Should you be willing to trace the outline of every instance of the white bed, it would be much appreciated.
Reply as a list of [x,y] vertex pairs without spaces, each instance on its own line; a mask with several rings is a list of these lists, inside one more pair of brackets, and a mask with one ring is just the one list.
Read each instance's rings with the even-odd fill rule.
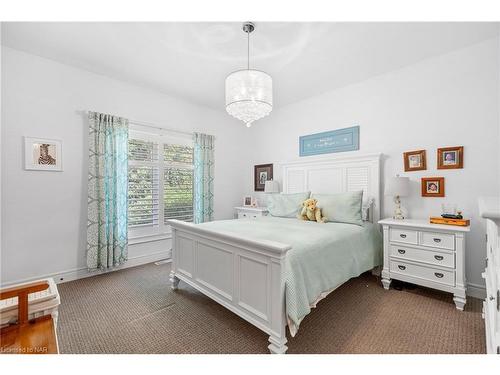
[[[288,244],[211,229],[210,227],[173,220],[169,222],[172,227],[173,248],[172,255],[173,260],[170,278],[173,290],[177,288],[180,279],[235,313],[260,329],[269,334],[269,350],[273,353],[285,353],[287,349],[286,329],[287,321],[285,298],[285,277],[287,253],[292,247]],[[374,155],[324,157],[274,165],[282,171],[283,193],[291,193],[309,191],[316,193],[333,193],[362,190],[365,202],[372,202],[370,213],[371,221],[376,223],[380,215],[380,188],[379,184],[380,164],[380,154]]]

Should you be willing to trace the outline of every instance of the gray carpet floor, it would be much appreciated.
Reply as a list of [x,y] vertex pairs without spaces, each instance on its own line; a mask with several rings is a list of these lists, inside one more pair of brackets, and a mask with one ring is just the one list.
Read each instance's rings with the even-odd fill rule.
[[[58,339],[61,353],[267,353],[267,335],[245,321],[182,282],[177,293],[170,289],[168,279],[170,264],[157,265],[149,264],[142,266],[60,284],[61,305],[59,310]],[[481,301],[470,297],[464,312],[456,311],[451,295],[423,288],[399,291],[383,289],[378,278],[367,273],[346,283],[320,302],[304,320],[296,337],[288,339],[289,353],[485,353],[484,325],[481,315]]]

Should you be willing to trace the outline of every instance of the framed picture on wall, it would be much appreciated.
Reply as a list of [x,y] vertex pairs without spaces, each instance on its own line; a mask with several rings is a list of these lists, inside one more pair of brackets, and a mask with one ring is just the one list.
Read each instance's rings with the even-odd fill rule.
[[437,168],[440,169],[459,169],[463,168],[463,146],[455,146],[457,147],[437,148],[437,159],[438,163]]
[[426,150],[417,150],[415,151],[411,151],[403,153],[404,163],[404,168],[406,172],[411,171],[426,170]]
[[427,178],[421,178],[421,195],[424,197],[445,197],[445,182],[444,177],[429,177]]
[[274,179],[273,178],[273,164],[263,164],[261,165],[255,165],[254,168],[254,190],[257,191],[264,191],[265,183],[266,181]]
[[62,142],[59,140],[39,138],[29,137],[24,137],[25,143],[25,170],[57,171],[62,171]]

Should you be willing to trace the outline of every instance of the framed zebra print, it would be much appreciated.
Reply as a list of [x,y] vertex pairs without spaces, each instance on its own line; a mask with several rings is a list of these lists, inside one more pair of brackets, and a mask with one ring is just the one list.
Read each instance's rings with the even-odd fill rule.
[[24,137],[25,141],[25,170],[57,171],[62,171],[62,141],[58,140],[28,137]]

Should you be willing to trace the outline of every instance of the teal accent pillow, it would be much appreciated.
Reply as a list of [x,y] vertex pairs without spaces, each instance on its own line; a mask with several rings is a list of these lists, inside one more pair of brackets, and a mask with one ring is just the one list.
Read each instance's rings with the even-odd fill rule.
[[354,224],[359,225],[363,225],[362,216],[362,198],[363,192],[361,189],[360,191],[340,193],[338,194],[314,194],[313,198],[317,199],[317,206],[321,208],[323,216],[326,216],[328,222],[337,222]]
[[310,197],[310,192],[303,192],[305,193],[283,194],[269,194],[267,201],[267,207],[270,215],[277,217],[296,217],[301,209],[303,201],[304,201]]

